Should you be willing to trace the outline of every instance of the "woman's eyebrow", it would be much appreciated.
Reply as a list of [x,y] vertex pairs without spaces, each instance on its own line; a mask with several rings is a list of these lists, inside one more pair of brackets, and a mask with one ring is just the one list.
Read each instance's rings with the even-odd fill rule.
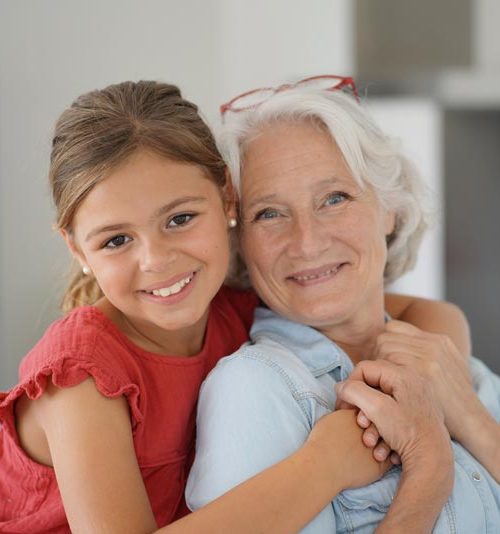
[[[311,187],[317,188],[326,186],[337,187],[341,184],[346,185],[344,180],[340,177],[336,176],[330,176],[330,177],[323,179],[318,182],[314,182],[311,178]],[[266,195],[260,196],[255,198],[246,205],[246,209],[251,209],[257,205],[262,204],[274,202],[278,200],[278,195],[274,193]]]
[[[149,221],[153,221],[172,210],[184,204],[191,202],[203,202],[207,200],[207,198],[203,196],[185,196],[176,199],[171,202],[164,205],[157,209],[151,217]],[[89,232],[85,238],[86,242],[97,235],[108,232],[115,231],[124,230],[133,226],[131,223],[125,222],[121,223],[109,224],[94,228]]]
[[255,198],[245,206],[247,209],[251,209],[255,206],[261,204],[270,203],[276,200],[278,195],[274,194],[269,194],[271,195],[266,195]]

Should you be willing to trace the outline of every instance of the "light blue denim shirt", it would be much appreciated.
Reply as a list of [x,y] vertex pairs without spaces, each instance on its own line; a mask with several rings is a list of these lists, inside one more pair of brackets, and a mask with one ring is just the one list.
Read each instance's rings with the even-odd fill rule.
[[[196,458],[189,477],[186,492],[187,505],[194,511],[241,482],[290,455],[304,443],[317,420],[334,409],[335,401],[334,383],[347,378],[353,369],[352,361],[341,349],[318,331],[283,318],[264,308],[258,308],[251,332],[252,342],[246,344],[234,354],[221,360],[207,378],[201,390],[198,410]],[[481,464],[460,445],[453,442],[455,458],[455,482],[454,489],[434,528],[434,533],[500,533],[500,487]],[[382,520],[390,505],[399,483],[400,467],[393,467],[378,481],[366,487],[342,491],[302,532],[310,534],[341,532],[371,533]],[[471,357],[471,370],[478,395],[490,412],[500,423],[500,379],[478,360]]]

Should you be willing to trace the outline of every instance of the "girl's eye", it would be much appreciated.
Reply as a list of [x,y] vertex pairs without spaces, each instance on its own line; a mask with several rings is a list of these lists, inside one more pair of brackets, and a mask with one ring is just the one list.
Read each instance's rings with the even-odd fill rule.
[[346,200],[350,198],[347,194],[339,192],[335,192],[335,193],[330,194],[325,201],[325,205],[331,206],[343,203]]
[[184,214],[180,214],[176,215],[170,219],[167,225],[168,228],[173,228],[183,226],[189,223],[195,216],[195,214],[191,213],[182,213]]
[[255,215],[254,220],[254,221],[263,220],[267,220],[275,218],[279,216],[279,212],[276,210],[271,208],[268,208],[261,210]]
[[115,249],[120,247],[124,245],[130,241],[131,239],[130,237],[123,235],[117,235],[112,238],[106,242],[104,243],[103,248],[111,249]]

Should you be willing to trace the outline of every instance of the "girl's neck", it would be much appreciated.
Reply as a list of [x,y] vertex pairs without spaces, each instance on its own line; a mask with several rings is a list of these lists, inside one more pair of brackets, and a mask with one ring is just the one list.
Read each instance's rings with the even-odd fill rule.
[[208,321],[208,310],[198,322],[186,328],[173,331],[162,329],[156,325],[127,316],[111,304],[107,299],[103,298],[95,304],[114,324],[125,335],[135,344],[146,351],[167,356],[188,357],[196,355],[202,350]]

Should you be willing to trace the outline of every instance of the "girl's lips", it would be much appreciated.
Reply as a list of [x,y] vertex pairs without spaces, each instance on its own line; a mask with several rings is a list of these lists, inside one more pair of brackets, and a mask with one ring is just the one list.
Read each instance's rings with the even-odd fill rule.
[[191,277],[195,275],[197,271],[187,271],[189,272],[182,273],[174,276],[169,279],[151,285],[139,291],[144,292],[151,293],[155,290],[158,290],[164,288],[169,288],[181,281]]
[[[185,283],[183,284],[177,292],[163,296],[160,294],[154,294],[151,292],[144,290],[138,291],[141,297],[151,302],[158,304],[172,305],[181,301],[189,295],[193,289],[197,279],[198,270],[190,273],[184,278],[176,277],[177,282],[174,282],[170,287],[174,286],[180,282],[178,281],[190,279]],[[155,284],[155,293],[157,288],[161,289],[167,286]]]
[[314,269],[309,269],[294,273],[286,278],[288,280],[302,286],[307,286],[319,284],[327,281],[336,276],[339,272],[347,263],[336,263],[327,265]]

